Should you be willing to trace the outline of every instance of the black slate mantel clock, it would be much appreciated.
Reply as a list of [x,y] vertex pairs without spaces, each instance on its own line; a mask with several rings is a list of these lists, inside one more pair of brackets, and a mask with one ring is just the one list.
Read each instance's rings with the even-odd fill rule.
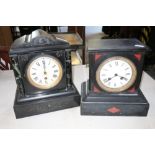
[[82,84],[81,109],[81,115],[102,115],[119,116],[123,115],[130,116],[146,116],[149,108],[149,105],[143,94],[139,88],[143,69],[143,65],[145,52],[149,50],[149,48],[136,39],[105,39],[101,40],[90,40],[88,43],[89,65],[89,81]]
[[73,33],[49,34],[41,30],[37,30],[28,35],[26,35],[14,41],[11,47],[10,52],[10,56],[14,72],[17,85],[16,98],[15,97],[14,110],[17,118],[29,116],[43,113],[53,111],[79,106],[80,101],[80,97],[75,87],[72,82],[71,59],[71,52],[83,47],[82,46],[82,41],[79,35]]

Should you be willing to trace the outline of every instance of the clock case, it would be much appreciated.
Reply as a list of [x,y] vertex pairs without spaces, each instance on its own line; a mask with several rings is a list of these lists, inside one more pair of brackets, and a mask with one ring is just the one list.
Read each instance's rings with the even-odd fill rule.
[[[16,96],[15,95],[14,108],[16,118],[20,118],[49,112],[79,106],[80,102],[80,96],[77,90],[72,82],[71,56],[71,52],[73,52],[82,47],[83,49],[82,40],[78,34],[73,33],[49,34],[42,30],[37,30],[28,35],[24,36],[15,40],[11,47],[10,52],[10,57],[17,85]],[[54,57],[59,60],[62,66],[63,70],[63,76],[59,84],[52,88],[47,90],[40,89],[33,86],[28,82],[26,75],[26,71],[28,66],[31,61],[37,57],[42,56],[46,56],[44,55],[49,55]]]
[[[88,81],[83,83],[81,89],[81,114],[84,115],[97,115],[118,116],[122,116],[120,115],[129,116],[146,116],[148,112],[149,107],[149,103],[148,102],[139,88],[141,80],[143,68],[144,60],[145,53],[150,50],[146,45],[142,44],[139,40],[135,39],[104,39],[100,40],[92,40],[88,41],[89,66],[89,79]],[[112,57],[114,56],[121,56],[129,59],[133,62],[136,67],[137,71],[137,76],[135,81],[131,87],[124,91],[117,93],[112,93],[102,90],[97,83],[96,78],[96,71],[98,67],[102,62],[108,58]]]

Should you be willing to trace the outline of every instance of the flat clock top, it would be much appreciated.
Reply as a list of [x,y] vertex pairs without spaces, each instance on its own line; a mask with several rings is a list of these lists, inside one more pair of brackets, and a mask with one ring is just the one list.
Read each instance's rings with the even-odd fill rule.
[[109,58],[101,63],[98,68],[96,72],[96,80],[98,84],[102,89],[107,91],[110,92],[119,92],[123,91],[127,89],[134,83],[136,79],[137,71],[135,66],[132,61],[124,57],[119,56],[116,56]]
[[42,89],[48,89],[52,88],[58,84],[62,78],[63,71],[62,66],[59,60],[56,58],[52,56],[47,55],[41,56],[40,56],[33,59],[28,65],[26,73],[28,81],[29,81],[32,86]]
[[139,50],[139,52],[146,50],[149,50],[149,47],[148,47],[144,44],[139,41],[140,40],[134,39],[92,39],[94,40],[89,40],[88,43],[88,52],[97,52],[101,51],[99,52],[108,51],[126,51]]

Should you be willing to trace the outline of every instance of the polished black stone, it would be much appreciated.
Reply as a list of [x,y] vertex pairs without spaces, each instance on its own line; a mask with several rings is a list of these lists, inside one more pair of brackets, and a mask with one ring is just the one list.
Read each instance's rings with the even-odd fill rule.
[[115,95],[117,94],[106,95],[94,93],[90,92],[88,88],[88,82],[84,82],[83,84],[82,82],[81,93],[81,115],[89,115],[116,116],[146,116],[148,112],[149,107],[149,103],[148,102],[144,96],[140,89],[134,94],[123,94]]

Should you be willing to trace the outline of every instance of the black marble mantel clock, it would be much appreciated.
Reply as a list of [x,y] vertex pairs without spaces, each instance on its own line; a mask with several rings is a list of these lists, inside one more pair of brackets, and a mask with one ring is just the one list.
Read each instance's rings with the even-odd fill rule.
[[149,105],[139,87],[141,79],[143,68],[144,56],[146,51],[149,51],[149,47],[146,46],[136,39],[104,39],[100,40],[90,40],[88,43],[89,65],[89,81],[83,83],[81,91],[82,91],[81,102],[81,115],[102,115],[119,116],[123,115],[128,116],[146,116],[149,108]]
[[71,52],[83,47],[82,46],[82,40],[78,34],[71,33],[49,34],[42,30],[37,30],[28,35],[24,36],[15,40],[11,47],[10,52],[10,57],[12,64],[17,85],[16,98],[15,96],[14,109],[16,118],[19,118],[39,114],[47,112],[53,111],[79,106],[80,102],[80,96],[72,82],[71,59]]

